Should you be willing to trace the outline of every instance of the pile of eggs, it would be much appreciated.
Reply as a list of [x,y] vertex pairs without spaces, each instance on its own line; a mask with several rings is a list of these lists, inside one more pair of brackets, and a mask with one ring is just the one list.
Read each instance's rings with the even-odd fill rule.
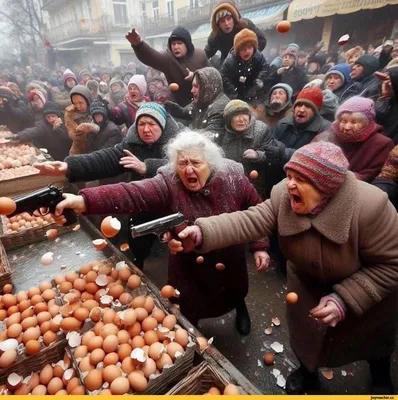
[[25,378],[14,373],[9,375],[5,384],[0,386],[0,395],[50,395],[85,395],[85,390],[76,374],[75,370],[71,366],[71,361],[66,354],[64,359],[53,365],[49,364],[45,365],[40,372],[33,373]]
[[226,385],[222,393],[219,388],[218,388],[214,386],[210,388],[206,395],[240,395],[240,392],[238,387],[232,384],[227,384],[229,385]]
[[58,332],[60,328],[57,318],[60,308],[56,303],[56,292],[49,280],[41,283],[38,287],[32,287],[27,292],[21,291],[15,295],[11,294],[12,290],[12,286],[8,284],[3,287],[3,294],[0,298],[0,321],[2,321],[4,330],[0,330],[0,368],[9,368],[17,359],[19,353],[29,356],[39,353],[42,348],[49,346],[56,341]]
[[26,212],[14,216],[10,218],[4,217],[4,224],[6,228],[5,233],[10,234],[23,231],[27,229],[46,226],[55,223],[54,219],[52,218],[51,213],[43,216],[37,216],[31,215]]
[[4,130],[0,131],[0,139],[5,139],[10,137],[13,136],[12,132],[7,130]]
[[38,174],[39,172],[37,169],[29,165],[7,169],[1,169],[2,165],[1,163],[0,165],[0,181],[14,179],[20,177]]
[[36,150],[31,146],[24,144],[18,145],[11,145],[13,146],[5,145],[0,145],[0,170],[13,168],[17,168],[30,165],[35,161],[36,154]]

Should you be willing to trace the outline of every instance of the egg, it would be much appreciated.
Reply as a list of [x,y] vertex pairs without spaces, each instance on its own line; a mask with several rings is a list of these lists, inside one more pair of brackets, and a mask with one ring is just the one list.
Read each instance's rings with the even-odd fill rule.
[[279,22],[276,27],[277,32],[281,33],[285,33],[289,31],[291,28],[291,23],[287,20],[283,20]]
[[39,384],[41,385],[37,385],[31,392],[32,395],[46,395],[47,393],[47,387],[43,385]]
[[7,310],[7,315],[10,316],[14,314],[19,312],[18,309],[18,305],[16,305],[9,307]]
[[134,338],[136,336],[140,334],[142,330],[141,327],[141,325],[137,320],[133,325],[128,328],[128,331],[130,335],[130,337]]
[[28,395],[30,392],[29,386],[25,383],[22,383],[14,392],[13,394],[17,396],[20,395],[20,396],[24,395]]
[[158,334],[154,330],[150,330],[146,332],[145,331],[144,338],[145,344],[149,346],[154,343],[160,340],[160,338],[158,338]]
[[16,297],[18,302],[20,302],[24,300],[28,300],[29,299],[28,296],[27,292],[23,291],[21,291],[17,293]]
[[162,343],[158,342],[156,342],[151,345],[150,345],[148,353],[149,357],[150,357],[156,361],[157,360],[161,357],[162,353],[165,352],[165,347]]
[[126,242],[122,243],[120,246],[120,250],[123,252],[127,251],[128,249],[129,251],[129,244]]
[[267,353],[265,353],[263,357],[264,363],[267,365],[273,365],[274,363],[274,354],[269,352]]
[[32,305],[31,307],[30,307],[22,312],[20,316],[21,321],[22,321],[27,318],[30,317],[34,316],[34,309]]
[[121,344],[128,343],[130,339],[130,335],[129,335],[128,331],[124,330],[120,330],[117,334],[117,336],[119,344]]
[[146,298],[145,296],[138,296],[134,298],[132,302],[132,307],[135,309],[140,307],[144,307]]
[[144,374],[144,375],[147,379],[153,374],[156,372],[156,362],[151,358],[147,358],[147,359],[143,365],[141,366],[141,370]]
[[90,300],[86,300],[82,305],[82,307],[87,309],[89,312],[93,309],[99,307],[99,303],[93,299],[88,299]]
[[110,383],[116,379],[117,378],[122,376],[122,371],[118,366],[114,365],[109,365],[105,367],[103,371],[103,377],[104,381]]
[[80,385],[78,386],[71,391],[70,395],[85,395],[86,393],[85,388],[82,386]]
[[72,285],[77,278],[78,278],[78,274],[75,272],[68,272],[65,276],[66,281],[72,283]]
[[223,271],[225,269],[225,265],[222,263],[217,263],[216,265],[216,269],[219,271]]
[[116,315],[116,311],[112,310],[114,309],[106,308],[108,309],[104,309],[103,313],[103,317],[102,320],[104,323],[104,324],[113,323],[115,319]]
[[89,312],[86,308],[80,307],[81,308],[77,308],[73,313],[73,317],[82,322],[86,320],[89,316]]
[[51,321],[45,321],[47,322],[43,322],[40,326],[40,331],[43,336],[46,332],[47,332],[51,330]]
[[196,259],[196,263],[198,264],[202,264],[204,261],[204,257],[202,256],[198,256]]
[[7,334],[9,338],[16,338],[21,334],[23,329],[21,325],[17,323],[13,324],[7,329]]
[[17,350],[11,349],[7,350],[0,356],[0,368],[7,368],[13,364],[17,358],[18,355],[16,351]]
[[39,284],[39,289],[42,294],[45,290],[52,289],[52,283],[49,281],[44,281]]
[[113,216],[109,216],[105,218],[104,218],[101,224],[100,228],[103,235],[108,238],[112,238],[118,234],[121,228],[121,224],[119,220],[116,218],[111,217]]
[[298,297],[297,293],[293,292],[291,292],[286,295],[286,302],[290,304],[294,304],[298,302]]
[[90,352],[98,348],[102,348],[104,339],[100,336],[95,336],[95,335],[92,337],[87,341],[84,340],[85,335],[84,335],[82,340],[82,344],[87,346],[87,347]]
[[28,317],[23,320],[22,319],[21,325],[23,330],[27,330],[28,328],[37,326],[38,324],[37,317],[35,316],[30,316],[32,317]]
[[175,316],[171,314],[165,317],[162,323],[162,325],[170,330],[173,330],[177,322],[177,320]]
[[82,322],[73,317],[67,317],[62,320],[60,326],[62,330],[66,332],[71,331],[75,331],[79,330]]
[[98,290],[99,290],[99,286],[94,282],[89,282],[91,283],[86,283],[86,287],[85,288],[86,292],[91,293],[89,294],[95,295]]
[[141,325],[144,332],[146,332],[150,330],[155,330],[153,329],[157,328],[158,323],[156,319],[152,317],[148,316],[143,320]]
[[51,365],[49,364],[47,364],[41,371],[39,374],[40,382],[43,385],[47,386],[49,382],[50,382],[54,375],[53,369]]
[[119,330],[117,326],[112,323],[107,323],[109,324],[105,324],[101,330],[100,334],[103,339],[105,339],[107,336],[114,335],[116,336]]
[[55,229],[51,229],[47,231],[46,232],[46,236],[48,240],[55,240],[58,235],[58,231]]
[[147,379],[142,374],[137,371],[132,371],[128,376],[128,380],[132,389],[137,392],[144,392],[148,385]]
[[47,390],[49,395],[53,395],[57,393],[58,391],[62,390],[64,386],[62,381],[59,377],[55,377],[51,379],[47,386]]
[[119,284],[113,285],[110,289],[108,294],[114,298],[118,298],[124,293],[124,289],[123,285]]
[[54,257],[54,253],[50,252],[46,252],[41,258],[41,261],[42,265],[46,266],[50,265],[53,261]]
[[96,279],[98,274],[94,271],[89,271],[86,275],[86,282],[88,283],[95,282]]
[[103,349],[97,348],[90,353],[89,359],[91,364],[95,366],[96,365],[100,362],[102,362],[105,356],[105,353]]
[[0,309],[0,321],[4,321],[7,317],[7,311],[2,309],[1,311]]
[[43,343],[47,346],[48,346],[56,341],[58,335],[50,330],[45,333],[44,332],[43,339]]
[[22,338],[22,342],[26,345],[28,341],[33,340],[38,340],[41,334],[41,332],[39,328],[35,327],[30,327],[24,332]]
[[74,389],[80,385],[80,382],[78,377],[74,377],[67,383],[66,390],[69,395],[72,391]]
[[110,353],[116,351],[119,345],[119,343],[118,339],[116,335],[109,335],[105,337],[102,347],[106,353]]
[[128,379],[124,377],[118,377],[111,383],[110,388],[110,390],[113,395],[122,395],[126,394],[129,390],[130,388],[130,384]]
[[211,387],[208,392],[208,394],[213,395],[221,395],[221,391],[216,387]]
[[170,356],[166,353],[162,353],[159,359],[157,360],[156,361],[156,365],[157,369],[161,370],[166,366],[173,365],[173,362]]
[[7,284],[3,286],[3,293],[6,294],[7,294],[11,293],[13,288],[11,284]]
[[59,285],[64,282],[66,281],[65,276],[63,275],[56,275],[54,278],[55,283],[58,285]]
[[189,337],[188,332],[184,329],[180,328],[176,330],[175,335],[175,341],[183,347],[187,346],[187,345],[189,341]]
[[258,175],[258,171],[254,170],[252,170],[249,175],[250,179],[254,180],[258,178],[259,174]]
[[168,285],[166,285],[161,289],[161,293],[162,297],[168,299],[174,296],[175,292],[175,290],[172,286]]
[[133,349],[137,348],[141,348],[145,345],[145,341],[143,337],[138,335],[136,337],[135,335],[131,341],[132,350]]
[[106,355],[103,361],[104,365],[104,366],[115,365],[119,361],[119,357],[117,353],[110,353]]
[[95,249],[99,251],[102,250],[107,246],[107,242],[103,239],[96,239],[92,241],[93,245],[95,248]]
[[171,83],[169,86],[169,90],[172,92],[178,91],[179,89],[179,85],[176,83]]
[[84,380],[84,383],[86,387],[89,391],[92,391],[97,390],[101,388],[103,384],[103,378],[102,374],[103,374],[101,370],[93,369],[88,373]]
[[39,303],[43,303],[44,302],[44,298],[40,295],[34,295],[30,300],[32,305],[34,306]]
[[151,316],[157,320],[159,322],[157,323],[162,323],[162,322],[166,316],[165,312],[161,309],[154,309],[152,312]]
[[72,283],[65,281],[66,282],[62,282],[59,286],[59,289],[61,293],[65,294],[69,292],[73,287]]
[[184,350],[182,346],[179,344],[175,342],[171,342],[167,347],[167,353],[172,359],[173,360],[178,357],[178,353],[180,353],[180,355],[182,355],[184,354]]
[[123,281],[128,281],[129,279],[132,275],[132,273],[129,268],[123,268],[123,269],[119,271],[119,279],[121,279]]
[[17,206],[14,200],[10,198],[4,197],[0,197],[0,215],[9,215],[15,212],[17,207]]
[[4,294],[2,297],[1,301],[6,308],[8,308],[17,304],[17,300],[16,296],[15,296],[11,294]]
[[81,372],[87,372],[93,370],[94,370],[95,366],[90,363],[90,359],[88,355],[81,360],[79,364],[79,368]]
[[32,355],[36,354],[40,352],[41,346],[38,340],[30,340],[26,343],[25,348],[25,350],[26,354],[31,355]]
[[240,395],[240,391],[239,391],[238,387],[232,384],[228,384],[224,389],[223,395]]
[[95,335],[100,336],[103,328],[105,325],[102,321],[98,321],[100,322],[97,322],[93,329],[93,330],[95,334]]
[[52,289],[46,289],[42,294],[42,298],[47,302],[55,298],[56,296],[56,294],[54,290]]
[[83,345],[79,345],[74,351],[73,354],[76,359],[79,359],[84,357],[88,354],[88,350],[87,346]]
[[37,320],[40,326],[43,322],[50,321],[52,318],[51,314],[47,311],[43,311],[37,314]]

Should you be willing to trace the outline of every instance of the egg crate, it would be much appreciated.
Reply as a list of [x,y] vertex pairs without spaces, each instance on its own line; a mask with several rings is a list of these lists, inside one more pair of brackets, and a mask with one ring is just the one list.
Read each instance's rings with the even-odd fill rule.
[[[225,376],[225,372],[221,373],[219,369],[209,364],[205,360],[203,362],[191,370],[188,375],[167,392],[166,395],[202,395],[208,392],[211,387],[217,387],[222,394],[227,385],[234,383],[230,378]],[[241,394],[246,394],[240,386],[239,390]]]
[[46,232],[51,229],[56,229],[58,233],[57,237],[62,235],[73,230],[75,225],[71,226],[58,226],[54,223],[50,223],[44,226],[38,227],[27,228],[20,232],[6,233],[8,220],[5,216],[1,216],[0,231],[0,239],[4,247],[8,251],[22,247],[42,241],[47,240]]
[[2,243],[0,241],[0,287],[1,289],[4,285],[9,284],[12,282],[11,277],[11,269],[5,249]]

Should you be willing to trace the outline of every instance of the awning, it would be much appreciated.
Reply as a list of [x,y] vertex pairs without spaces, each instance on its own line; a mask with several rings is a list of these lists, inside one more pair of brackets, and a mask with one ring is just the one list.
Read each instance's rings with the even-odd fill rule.
[[[263,29],[268,29],[277,24],[282,18],[283,13],[289,5],[289,1],[285,3],[279,4],[266,7],[250,11],[243,12],[241,17],[249,19],[259,27]],[[211,29],[210,23],[205,23],[200,25],[197,29],[192,35],[193,40],[197,39],[201,39],[210,35]]]
[[361,10],[377,9],[389,5],[398,5],[398,0],[293,0],[289,7],[288,16],[288,20],[291,22],[298,21],[304,19],[311,19],[317,17],[325,17],[337,14],[345,14],[357,12]]

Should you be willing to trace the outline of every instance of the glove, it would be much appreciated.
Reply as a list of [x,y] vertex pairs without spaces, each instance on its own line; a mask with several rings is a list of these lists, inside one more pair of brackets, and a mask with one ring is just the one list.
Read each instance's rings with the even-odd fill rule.
[[165,110],[174,117],[177,118],[183,118],[184,116],[184,108],[182,107],[178,104],[174,102],[170,101],[166,101],[163,106],[167,109]]
[[276,143],[273,143],[268,146],[264,149],[266,160],[273,161],[274,161],[278,160],[282,158],[285,152],[286,147],[282,142],[276,141]]

